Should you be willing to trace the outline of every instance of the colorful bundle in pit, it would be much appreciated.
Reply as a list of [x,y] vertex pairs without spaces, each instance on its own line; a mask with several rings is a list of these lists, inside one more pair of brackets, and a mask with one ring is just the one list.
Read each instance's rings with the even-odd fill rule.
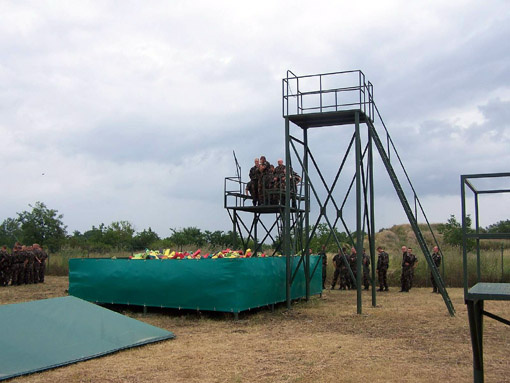
[[[259,252],[255,254],[248,248],[245,253],[243,250],[232,250],[228,248],[221,251],[203,254],[202,253],[201,248],[192,253],[186,252],[173,251],[170,249],[166,249],[162,251],[145,249],[147,250],[141,253],[137,253],[128,258],[135,260],[160,259],[176,259],[180,260],[185,259],[207,259],[230,258],[240,258],[263,257],[270,257],[268,254]],[[282,255],[276,252],[275,257],[281,257]]]

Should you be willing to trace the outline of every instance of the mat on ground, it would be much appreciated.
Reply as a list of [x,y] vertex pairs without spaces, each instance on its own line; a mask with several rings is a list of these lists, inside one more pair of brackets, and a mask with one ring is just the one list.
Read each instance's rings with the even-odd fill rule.
[[57,367],[93,358],[124,349],[173,338],[176,336],[171,332],[139,321],[77,298],[70,296],[16,304],[0,305],[0,327],[2,331],[0,338],[0,380],[6,379]]

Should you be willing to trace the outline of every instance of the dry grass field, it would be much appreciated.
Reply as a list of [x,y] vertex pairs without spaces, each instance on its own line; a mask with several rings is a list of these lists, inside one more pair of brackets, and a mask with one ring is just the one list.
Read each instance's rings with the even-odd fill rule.
[[[450,289],[449,292],[457,311],[457,317],[450,317],[440,295],[432,294],[428,288],[417,288],[408,293],[398,293],[394,286],[389,293],[379,293],[377,307],[371,307],[370,292],[364,292],[363,315],[356,315],[356,296],[354,291],[325,291],[322,297],[315,297],[308,302],[296,302],[291,311],[286,311],[284,306],[278,307],[273,314],[267,309],[242,313],[238,322],[229,315],[163,310],[151,310],[145,315],[140,311],[118,307],[124,314],[174,332],[176,339],[123,351],[103,357],[15,379],[19,383],[32,382],[71,383],[76,382],[354,382],[472,382],[472,358],[466,310],[461,289]],[[486,382],[510,382],[510,327],[487,318],[485,322],[485,354]],[[50,277],[44,285],[36,285],[0,288],[0,304],[22,302],[65,295],[68,282],[67,277]],[[506,318],[510,317],[510,305],[506,302],[486,302],[486,309]]]

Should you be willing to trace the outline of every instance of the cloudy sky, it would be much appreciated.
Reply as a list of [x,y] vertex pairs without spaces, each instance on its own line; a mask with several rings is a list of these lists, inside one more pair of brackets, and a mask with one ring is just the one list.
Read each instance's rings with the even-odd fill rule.
[[[170,235],[169,228],[195,226],[208,230],[230,230],[231,222],[223,206],[223,178],[236,174],[232,153],[236,151],[245,179],[254,157],[265,154],[272,163],[284,155],[284,121],[282,117],[282,80],[288,69],[299,75],[360,69],[373,84],[376,102],[431,222],[445,222],[450,214],[460,215],[460,174],[510,171],[510,51],[507,47],[510,36],[510,4],[506,1],[313,1],[260,1],[256,2],[226,1],[25,1],[0,1],[0,124],[2,184],[0,191],[0,219],[14,216],[38,200],[63,214],[69,232],[128,219],[139,231],[150,226],[162,236]],[[405,216],[381,166],[376,171],[377,228],[405,222]],[[346,145],[338,133],[327,128],[310,133],[311,148],[319,153],[326,174],[335,173]],[[489,211],[480,218],[482,226],[510,217],[509,204],[498,198],[486,202]]]

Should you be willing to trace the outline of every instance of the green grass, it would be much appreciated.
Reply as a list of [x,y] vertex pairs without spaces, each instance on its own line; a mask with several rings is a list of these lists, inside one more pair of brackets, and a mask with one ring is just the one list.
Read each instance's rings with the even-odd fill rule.
[[78,250],[64,250],[58,253],[50,254],[47,262],[46,274],[50,275],[63,276],[68,275],[69,271],[69,259],[74,258],[110,258],[115,257],[119,258],[123,257],[127,257],[131,255],[131,252],[118,252],[90,253],[86,251]]

